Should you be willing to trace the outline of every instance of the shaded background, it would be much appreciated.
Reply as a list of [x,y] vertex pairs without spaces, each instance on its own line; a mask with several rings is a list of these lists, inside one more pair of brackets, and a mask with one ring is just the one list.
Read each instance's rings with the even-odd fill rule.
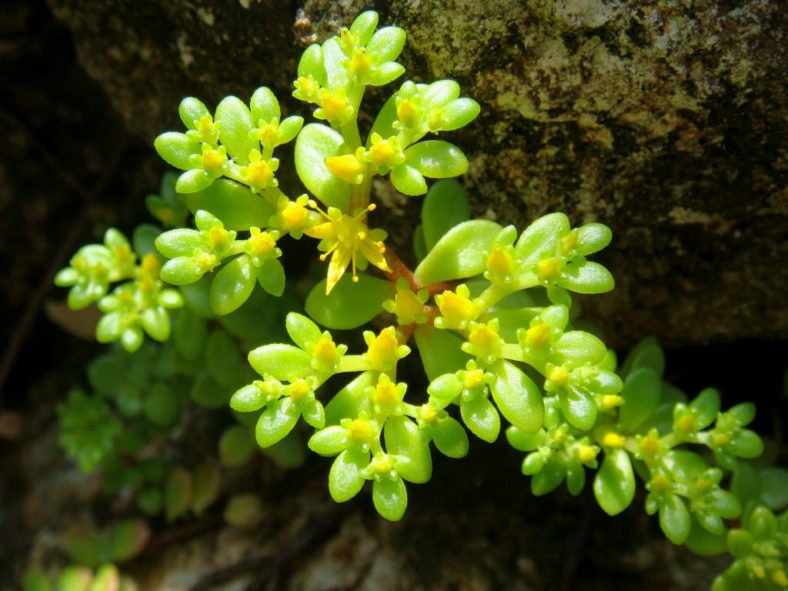
[[[66,527],[96,495],[95,484],[72,470],[55,449],[53,405],[81,378],[84,364],[102,348],[78,341],[52,324],[44,311],[65,294],[50,288],[52,276],[82,243],[97,240],[109,224],[128,232],[147,219],[142,198],[157,189],[164,166],[151,148],[152,139],[164,129],[180,129],[176,105],[185,94],[198,96],[211,106],[228,93],[247,98],[260,83],[272,87],[290,112],[307,113],[288,96],[296,62],[306,43],[329,36],[367,6],[381,10],[381,23],[401,25],[409,34],[402,61],[417,82],[452,76],[482,105],[482,117],[452,138],[468,154],[472,167],[464,179],[476,214],[519,225],[551,210],[565,210],[575,224],[598,220],[611,226],[616,239],[602,258],[617,278],[616,292],[583,301],[586,313],[622,351],[647,334],[656,334],[668,347],[668,377],[692,394],[708,384],[721,388],[725,406],[743,398],[759,402],[759,428],[780,439],[785,411],[783,378],[788,352],[788,100],[786,96],[786,14],[777,1],[719,2],[691,9],[679,1],[605,3],[598,0],[531,2],[499,0],[469,2],[187,1],[157,2],[52,0],[49,4],[12,0],[4,5],[0,28],[0,272],[3,288],[0,429],[2,522],[12,546],[0,559],[0,573],[18,576],[36,531]],[[243,572],[263,585],[275,574],[287,588],[494,589],[609,588],[609,576],[620,582],[617,588],[702,588],[720,565],[713,559],[698,559],[664,541],[638,499],[622,518],[606,519],[586,493],[578,501],[561,492],[533,500],[518,472],[519,456],[502,442],[489,447],[476,441],[470,457],[461,462],[438,460],[432,483],[410,488],[411,508],[402,524],[382,524],[365,501],[348,509],[333,507],[324,488],[328,463],[315,458],[293,475],[262,462],[260,479],[272,511],[255,535],[226,533],[214,521],[163,544],[126,568],[153,584],[171,564],[198,577],[243,557],[280,557],[278,568],[261,559]],[[379,184],[382,222],[404,246],[421,202],[399,196]],[[305,531],[307,543],[283,555]]]

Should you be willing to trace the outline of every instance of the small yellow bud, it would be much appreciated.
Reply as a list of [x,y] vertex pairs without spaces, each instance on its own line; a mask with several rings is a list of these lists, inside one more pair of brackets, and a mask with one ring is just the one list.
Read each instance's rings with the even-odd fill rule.
[[510,278],[514,272],[513,263],[513,259],[511,255],[507,250],[500,246],[496,246],[490,253],[487,260],[487,269],[492,276],[490,280]]
[[216,131],[214,124],[210,115],[206,114],[199,119],[197,123],[197,130],[199,134],[204,141],[210,141],[213,137]]
[[527,332],[524,340],[526,347],[535,348],[540,348],[549,343],[551,334],[551,328],[547,323],[542,323],[529,328]]
[[623,405],[623,398],[619,395],[603,395],[601,398],[601,405],[603,410],[609,410],[616,407]]
[[346,108],[349,104],[348,100],[338,96],[328,91],[324,90],[320,93],[321,106],[325,113],[328,120],[331,121],[339,120],[344,117]]
[[587,463],[595,459],[597,452],[592,446],[586,445],[580,445],[577,449],[577,454],[578,460],[582,463]]
[[429,128],[433,130],[438,130],[442,127],[443,123],[443,113],[441,109],[434,109],[429,113],[427,121]]
[[475,316],[475,311],[476,305],[464,294],[458,288],[457,292],[449,291],[444,291],[440,296],[439,307],[442,317],[441,328],[464,328]]
[[568,434],[563,430],[558,430],[553,434],[552,438],[555,444],[559,446],[564,444],[568,438]]
[[678,428],[682,431],[689,432],[694,430],[696,422],[694,416],[690,414],[683,414],[678,420],[676,424]]
[[568,384],[569,374],[564,368],[559,366],[560,367],[554,367],[549,373],[547,379],[552,383],[555,388],[559,389],[564,388]]
[[727,444],[730,440],[730,436],[726,433],[714,432],[711,438],[713,445],[719,447]]
[[577,232],[573,230],[566,235],[561,239],[561,249],[564,254],[567,254],[572,251],[575,247],[577,243]]
[[278,127],[273,125],[269,123],[263,126],[260,131],[260,137],[261,141],[264,146],[271,147],[275,146],[279,139],[279,132]]
[[640,441],[639,445],[641,452],[645,455],[651,455],[657,452],[659,448],[659,438],[649,435],[643,437]]
[[433,407],[428,404],[425,404],[420,407],[419,412],[419,418],[426,423],[432,423],[437,417],[437,411]]
[[152,253],[147,253],[143,258],[141,262],[141,268],[144,273],[153,275],[157,276],[160,269],[160,265],[158,260],[156,256]]
[[210,244],[214,247],[225,247],[229,245],[229,239],[227,230],[219,227],[212,227],[209,231],[209,240]]
[[558,276],[560,272],[560,260],[554,257],[540,261],[537,266],[538,275],[541,280],[549,280]]
[[367,360],[373,369],[386,371],[394,366],[399,358],[398,353],[399,345],[394,327],[388,327],[372,338],[368,344],[368,350],[366,354]]
[[291,201],[280,211],[279,215],[281,227],[283,231],[288,232],[293,230],[302,229],[305,221],[308,215],[308,210],[303,206],[295,202]]
[[703,492],[709,489],[713,486],[713,482],[706,478],[698,478],[693,485],[697,490]]
[[400,403],[401,399],[395,383],[391,381],[380,381],[375,389],[373,400],[375,404],[384,407],[392,407]]
[[621,448],[625,446],[625,441],[623,437],[617,433],[613,431],[609,431],[602,437],[602,445],[608,447]]
[[365,165],[353,154],[345,154],[347,155],[335,156],[326,158],[325,163],[330,172],[345,182],[351,184],[358,184],[363,180],[363,176]]
[[294,401],[303,400],[312,390],[309,384],[303,379],[298,379],[290,385],[290,396]]
[[248,167],[247,178],[247,182],[254,187],[267,188],[274,177],[274,173],[266,160],[260,160],[255,162],[250,163]]
[[208,253],[201,253],[197,258],[196,262],[202,271],[206,272],[210,271],[218,264],[218,260],[216,256]]
[[248,241],[249,247],[249,252],[252,256],[259,257],[269,254],[275,247],[276,243],[268,232],[259,232],[259,229],[258,232],[251,235]]
[[349,70],[351,75],[362,76],[368,72],[371,66],[371,60],[367,57],[362,49],[357,49],[354,53],[350,61],[350,65]]
[[669,489],[671,484],[669,479],[662,473],[658,474],[649,482],[650,488],[653,492],[663,492]]
[[394,160],[399,151],[392,143],[390,140],[383,140],[377,143],[373,143],[369,150],[369,154],[371,158],[372,163],[378,166],[390,166],[394,165]]
[[206,171],[215,174],[219,174],[227,159],[220,151],[208,149],[204,151],[202,155],[202,168]]
[[339,357],[338,351],[335,343],[329,338],[321,337],[318,341],[313,351],[313,358],[322,364],[331,365],[335,364],[338,361]]
[[367,442],[372,438],[373,432],[371,424],[367,421],[358,419],[352,421],[348,428],[348,432],[351,439],[355,442]]
[[387,454],[382,454],[373,457],[372,461],[370,462],[370,466],[373,472],[380,475],[388,474],[392,470],[392,466],[390,458]]
[[499,357],[500,355],[503,342],[497,331],[488,324],[476,324],[472,329],[468,337],[468,341],[473,347],[473,353],[478,357]]
[[407,99],[402,99],[397,106],[397,116],[400,122],[404,124],[411,124],[417,121],[418,117],[419,109],[413,102]]
[[464,371],[463,384],[464,388],[471,390],[478,389],[484,385],[484,371],[481,369],[475,369],[471,370]]

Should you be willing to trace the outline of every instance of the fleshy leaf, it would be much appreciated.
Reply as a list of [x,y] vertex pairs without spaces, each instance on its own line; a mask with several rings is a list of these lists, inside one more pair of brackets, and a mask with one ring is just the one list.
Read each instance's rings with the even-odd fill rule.
[[201,153],[200,144],[182,133],[174,132],[167,132],[160,135],[155,139],[154,144],[155,149],[163,160],[175,168],[182,170],[188,170],[192,168],[191,161],[191,157]]
[[615,282],[611,273],[602,265],[593,261],[587,261],[579,265],[572,263],[565,266],[563,271],[561,285],[574,292],[584,294],[598,294],[610,291],[615,288]]
[[544,257],[555,252],[560,239],[571,230],[567,216],[562,213],[552,213],[539,218],[529,225],[522,233],[516,244],[515,251],[516,257],[528,265],[536,263]]
[[297,422],[300,416],[300,407],[289,397],[285,397],[277,400],[269,404],[260,416],[255,429],[255,435],[258,445],[264,448],[272,446],[282,440],[293,428]]
[[217,315],[225,315],[239,308],[250,296],[254,287],[257,276],[257,270],[252,263],[250,257],[246,255],[242,255],[235,258],[225,265],[216,275],[211,284],[210,291],[210,302],[212,308]]
[[454,227],[470,218],[470,209],[467,194],[461,184],[454,180],[441,180],[431,186],[424,200],[421,212],[422,230],[427,253],[431,250],[444,234]]
[[562,412],[569,423],[576,428],[585,431],[592,429],[596,422],[598,411],[595,403],[593,399],[588,393],[576,388],[571,387],[560,394],[559,399],[560,405]]
[[420,325],[414,332],[414,337],[423,366],[429,380],[433,380],[445,374],[453,373],[458,370],[464,368],[470,356],[461,350],[462,339],[455,331],[440,330],[428,325]]
[[258,347],[250,352],[248,356],[250,365],[261,375],[270,375],[277,380],[290,381],[311,375],[311,355],[300,349],[291,345],[283,344],[271,344]]
[[670,494],[667,498],[664,504],[660,506],[659,515],[659,519],[660,527],[671,542],[679,545],[684,543],[689,535],[691,524],[691,517],[686,505],[679,495]]
[[356,449],[350,449],[342,452],[334,461],[329,473],[328,485],[331,496],[336,502],[344,502],[354,497],[363,487],[364,479],[361,475],[361,470],[366,467],[369,462],[369,453]]
[[625,431],[633,432],[651,416],[658,407],[661,396],[661,387],[660,378],[649,367],[642,367],[629,374],[624,382],[624,386],[621,394],[624,400],[624,404],[620,409],[619,424]]
[[398,477],[393,480],[385,478],[374,481],[372,495],[374,507],[380,515],[386,519],[392,521],[398,521],[404,514],[407,507],[407,492],[403,479]]
[[607,451],[601,467],[595,476],[593,488],[596,499],[602,509],[611,516],[619,513],[628,507],[634,498],[635,488],[634,474],[630,457],[627,451],[621,448],[612,448]]
[[458,176],[465,173],[468,168],[468,160],[460,149],[450,143],[439,140],[429,140],[416,143],[405,150],[406,162],[425,176],[431,178],[448,178]]
[[482,273],[486,267],[486,258],[483,254],[488,251],[493,240],[501,229],[500,225],[489,220],[478,219],[465,222],[455,226],[442,236],[417,268],[414,275],[420,285],[427,285],[441,281],[471,277]]
[[370,321],[383,310],[382,302],[394,296],[394,287],[391,282],[363,274],[358,275],[358,282],[353,282],[349,274],[344,274],[329,295],[325,294],[326,281],[324,280],[315,285],[309,294],[305,306],[305,310],[312,318],[325,327],[333,329],[349,329],[358,327]]
[[486,397],[479,396],[469,401],[462,399],[460,405],[463,421],[472,433],[486,442],[491,443],[496,440],[500,431],[500,415],[491,402]]
[[498,361],[488,371],[497,377],[490,387],[492,396],[503,417],[524,433],[535,433],[542,425],[544,414],[544,405],[540,390],[532,380],[513,364],[507,361]]
[[467,455],[469,447],[469,440],[466,431],[458,421],[451,417],[444,417],[446,418],[436,420],[432,427],[432,440],[438,450],[448,457],[455,458],[461,458]]
[[326,205],[336,207],[342,211],[347,212],[349,206],[351,187],[329,171],[325,164],[325,158],[341,155],[344,139],[340,133],[324,125],[312,123],[305,126],[298,136],[295,146],[295,158],[297,174],[307,189]]
[[247,231],[251,227],[267,227],[271,215],[275,213],[275,209],[262,198],[243,185],[227,179],[218,179],[208,188],[185,196],[185,201],[189,209],[194,213],[199,210],[206,210],[222,221],[226,230]]
[[239,164],[247,164],[249,160],[249,152],[259,146],[258,141],[249,135],[254,125],[250,110],[241,100],[234,96],[227,96],[219,104],[216,109],[215,120],[218,125],[220,141],[226,146],[229,155],[233,157],[234,161]]
[[432,472],[432,462],[428,443],[425,439],[422,432],[414,422],[406,417],[401,416],[390,418],[386,423],[384,429],[384,437],[387,453],[404,456],[410,460],[407,465],[397,471],[405,480],[415,483],[424,483],[430,480]]

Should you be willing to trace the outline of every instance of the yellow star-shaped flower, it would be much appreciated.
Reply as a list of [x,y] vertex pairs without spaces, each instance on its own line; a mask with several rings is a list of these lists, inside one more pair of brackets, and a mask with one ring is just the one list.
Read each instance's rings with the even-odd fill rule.
[[[386,246],[382,243],[387,234],[381,229],[370,229],[363,221],[368,211],[374,210],[375,206],[371,205],[353,216],[345,214],[336,208],[329,208],[327,213],[322,212],[325,218],[324,222],[305,230],[306,235],[322,240],[318,248],[324,253],[320,257],[323,261],[331,254],[327,276],[326,295],[330,293],[345,272],[349,264],[352,264],[353,282],[358,281],[356,271],[359,252],[365,260],[386,272],[391,272],[384,255]],[[319,210],[315,202],[311,201],[310,206]]]

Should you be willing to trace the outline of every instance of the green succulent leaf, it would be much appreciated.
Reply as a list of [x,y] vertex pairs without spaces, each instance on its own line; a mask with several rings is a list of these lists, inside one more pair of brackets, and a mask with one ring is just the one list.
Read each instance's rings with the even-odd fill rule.
[[269,447],[277,443],[290,433],[301,415],[301,410],[298,404],[289,397],[284,397],[269,404],[260,416],[255,428],[255,435],[258,445],[264,448]]
[[423,175],[416,167],[403,163],[391,170],[390,177],[391,182],[395,189],[406,195],[414,196],[423,194],[427,192],[427,185]]
[[249,163],[249,154],[251,150],[257,149],[259,145],[257,140],[249,135],[255,125],[252,119],[252,115],[248,107],[241,100],[234,96],[227,96],[218,104],[216,111],[215,120],[218,125],[220,142],[225,145],[228,153],[236,163],[245,164]]
[[254,438],[249,429],[241,425],[234,425],[226,429],[220,437],[218,446],[219,452],[219,456],[221,464],[228,467],[235,467],[244,465],[250,460],[256,448]]
[[[551,455],[543,464],[540,470],[534,473],[531,482],[531,492],[536,496],[541,496],[546,494],[558,487],[565,478],[567,469],[565,463]],[[535,454],[533,457],[542,457]]]
[[314,452],[324,456],[332,456],[336,455],[344,450],[348,447],[348,431],[337,425],[331,425],[315,432],[310,438],[308,442],[309,448]]
[[596,423],[598,412],[595,402],[591,396],[586,392],[577,388],[571,387],[561,392],[559,396],[559,401],[561,410],[568,422],[574,427],[584,431],[588,431],[592,429]]
[[160,157],[173,167],[182,170],[188,170],[192,168],[191,161],[192,156],[202,153],[199,142],[193,140],[183,133],[173,132],[167,132],[158,136],[154,142],[154,146]]
[[398,477],[395,479],[382,478],[374,481],[372,493],[373,503],[378,513],[387,520],[393,521],[397,521],[402,518],[407,507],[407,492],[403,479]]
[[596,474],[593,487],[596,499],[601,508],[611,516],[620,513],[630,505],[634,497],[635,489],[635,480],[630,455],[623,449],[617,448],[607,450],[600,470]]
[[[434,380],[445,374],[452,374],[458,370],[464,368],[470,356],[461,350],[462,339],[456,332],[438,329],[428,325],[420,325],[414,332],[414,337],[423,366],[428,379]],[[440,397],[439,393],[435,395]]]
[[660,526],[667,538],[675,544],[679,545],[684,543],[690,534],[691,522],[691,517],[688,508],[682,499],[678,495],[672,494],[667,497],[665,502],[660,506],[659,517]]
[[279,103],[273,92],[267,87],[259,87],[253,94],[250,100],[251,114],[252,120],[255,122],[262,120],[267,122],[276,119],[280,119],[281,115]]
[[384,429],[384,437],[387,453],[408,457],[409,461],[406,466],[401,467],[398,472],[405,480],[415,483],[423,483],[428,482],[432,474],[432,462],[428,443],[422,432],[414,422],[406,417],[401,416],[390,418],[386,423]]
[[385,300],[393,298],[394,294],[394,285],[389,281],[362,274],[358,276],[358,282],[353,282],[351,277],[346,272],[342,277],[329,295],[325,295],[326,281],[320,281],[310,292],[305,303],[305,310],[312,318],[325,327],[332,329],[348,329],[355,328],[367,323],[383,310],[382,305]]
[[661,396],[661,384],[659,376],[649,367],[640,367],[629,374],[624,381],[622,396],[624,403],[620,410],[619,419],[619,424],[625,431],[633,432],[649,418],[656,410],[659,404]]
[[277,297],[281,296],[284,292],[286,279],[284,267],[278,259],[268,259],[260,267],[257,272],[257,278],[260,285],[267,293]]
[[427,285],[441,281],[471,277],[482,273],[486,267],[486,258],[483,254],[488,251],[493,240],[501,229],[500,224],[487,220],[471,220],[455,226],[441,237],[417,268],[414,275],[419,284]]
[[468,454],[469,446],[469,440],[466,431],[458,421],[451,417],[437,418],[432,427],[432,440],[438,450],[448,457],[455,458],[461,458]]
[[185,202],[192,213],[202,210],[209,212],[221,221],[226,229],[237,231],[248,231],[250,227],[267,227],[269,219],[275,212],[275,208],[264,199],[243,185],[228,179],[217,179],[210,187],[185,195]]
[[602,265],[593,261],[586,261],[581,264],[570,263],[565,266],[562,274],[561,285],[568,289],[577,293],[586,294],[598,294],[610,291],[615,288],[615,282],[611,273]]
[[336,207],[343,211],[347,211],[349,206],[351,187],[329,171],[325,164],[325,158],[341,155],[344,139],[340,133],[324,125],[315,123],[306,125],[298,136],[295,146],[295,160],[297,174],[307,189],[326,205]]
[[229,314],[239,308],[250,296],[254,288],[257,277],[257,271],[248,255],[242,255],[233,259],[221,268],[212,281],[210,289],[210,300],[211,306],[215,313],[219,315]]
[[312,373],[311,364],[311,355],[299,348],[284,344],[272,344],[258,347],[249,353],[248,357],[250,365],[261,375],[269,375],[278,380],[285,381],[291,381],[308,376]]
[[566,215],[562,213],[551,213],[536,220],[523,231],[515,246],[515,256],[526,265],[534,264],[555,252],[561,238],[570,231],[570,224]]
[[595,223],[582,225],[577,231],[577,238],[576,249],[582,256],[587,256],[603,249],[609,244],[612,238],[612,232],[605,224]]
[[218,499],[220,493],[221,479],[221,474],[219,466],[212,460],[206,460],[197,466],[192,473],[192,486],[193,490],[191,504],[191,510],[197,515],[201,514]]
[[448,178],[458,176],[465,173],[468,168],[468,160],[459,148],[447,142],[438,140],[429,140],[417,143],[408,148],[404,152],[408,165],[416,169],[423,175],[430,178]]
[[361,471],[369,462],[369,454],[358,449],[349,449],[342,452],[334,461],[329,473],[328,485],[331,496],[336,502],[345,502],[354,497],[363,487],[364,481]]
[[507,361],[497,361],[488,371],[496,377],[490,386],[492,397],[503,417],[519,430],[524,433],[534,433],[540,429],[543,423],[544,411],[544,404],[540,390],[528,376],[513,364]]
[[460,408],[462,418],[465,424],[472,433],[484,441],[491,443],[496,440],[500,431],[500,415],[488,398],[482,396],[478,396],[469,401],[461,398]]
[[431,250],[440,239],[444,235],[453,227],[470,219],[470,208],[466,192],[460,183],[454,180],[440,180],[431,186],[424,200],[421,213],[422,229],[425,246],[425,254]]
[[165,514],[168,522],[172,522],[187,512],[191,504],[192,496],[192,481],[190,473],[184,467],[176,466],[171,469],[165,485]]

